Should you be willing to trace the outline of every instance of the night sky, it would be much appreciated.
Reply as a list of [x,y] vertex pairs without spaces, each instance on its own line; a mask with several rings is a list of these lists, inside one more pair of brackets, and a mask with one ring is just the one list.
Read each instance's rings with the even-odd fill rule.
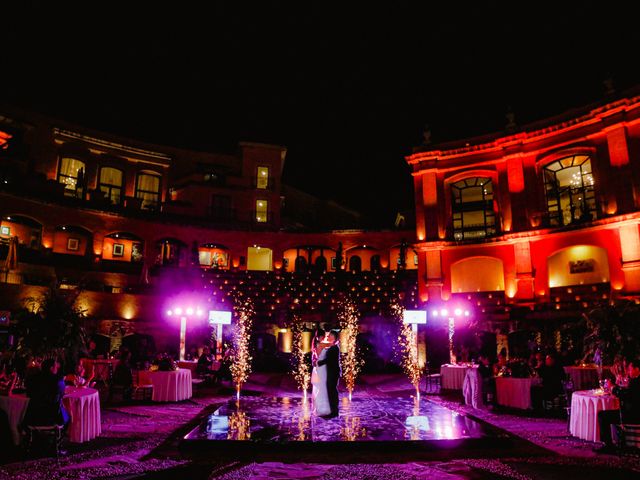
[[63,118],[86,126],[152,142],[202,150],[232,152],[240,140],[282,144],[289,148],[283,180],[291,185],[358,210],[376,219],[377,226],[392,225],[396,211],[413,208],[412,181],[403,157],[421,143],[424,124],[430,124],[435,143],[504,129],[506,109],[512,108],[520,125],[604,98],[603,80],[611,75],[618,91],[640,84],[640,29],[631,2],[443,2],[446,6],[434,7],[431,2],[362,2],[355,6],[347,2],[173,2],[163,7],[131,1],[124,3],[67,2],[41,7],[38,2],[24,2],[10,10],[3,7],[1,28],[0,101]]

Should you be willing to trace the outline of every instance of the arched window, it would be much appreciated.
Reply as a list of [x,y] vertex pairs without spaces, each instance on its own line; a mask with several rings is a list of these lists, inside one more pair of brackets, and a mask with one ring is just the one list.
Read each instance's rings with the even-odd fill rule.
[[110,167],[102,167],[100,173],[99,188],[105,195],[105,196],[112,204],[117,205],[121,203],[122,197],[123,173],[121,170]]
[[553,226],[567,225],[577,221],[587,221],[596,218],[596,206],[594,188],[594,179],[592,174],[590,158],[585,155],[575,155],[560,159],[545,166],[543,170],[549,223]]
[[58,182],[65,185],[65,195],[68,196],[82,198],[83,195],[84,181],[86,169],[85,163],[75,158],[63,157],[60,161],[58,175]]
[[142,172],[138,174],[136,186],[136,197],[142,200],[142,205],[140,206],[144,209],[155,209],[159,206],[160,200],[160,184],[161,178],[159,175],[152,172]]
[[496,234],[492,184],[491,179],[486,177],[472,177],[451,184],[452,198],[453,231],[455,240],[463,240],[481,238],[491,236]]

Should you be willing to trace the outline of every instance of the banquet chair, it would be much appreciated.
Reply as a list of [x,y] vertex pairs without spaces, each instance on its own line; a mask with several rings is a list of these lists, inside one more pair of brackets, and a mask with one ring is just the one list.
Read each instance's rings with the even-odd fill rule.
[[63,436],[64,425],[55,425],[35,426],[29,425],[25,425],[24,428],[27,434],[26,443],[26,448],[27,454],[32,453],[34,445],[38,439],[47,440],[53,443],[56,457],[58,457],[60,453]]
[[612,426],[615,428],[618,438],[618,450],[619,454],[626,450],[640,450],[640,425],[628,424],[620,424]]
[[426,393],[432,393],[433,388],[436,387],[439,394],[441,387],[441,373],[435,373],[435,370],[432,370],[429,360],[425,364]]
[[572,395],[575,389],[573,382],[569,375],[566,380],[562,381],[562,385],[564,393],[565,405],[565,411],[567,415],[567,430],[569,431],[570,427],[571,407]]
[[143,372],[146,373],[141,376],[141,370],[136,370],[135,373],[132,396],[132,399],[137,400],[151,400],[152,398],[153,387],[147,373],[144,369]]

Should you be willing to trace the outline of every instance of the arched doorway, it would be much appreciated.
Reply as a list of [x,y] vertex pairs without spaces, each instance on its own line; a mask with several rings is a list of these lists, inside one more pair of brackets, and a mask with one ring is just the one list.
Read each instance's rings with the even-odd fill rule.
[[306,258],[302,256],[298,256],[295,260],[295,265],[294,269],[295,273],[303,273],[307,272],[307,262]]
[[[451,265],[451,293],[476,292],[504,291],[504,276],[503,263],[500,259],[492,257],[473,257],[464,259]],[[482,272],[481,276],[477,272]]]
[[548,282],[550,288],[578,285],[584,284],[585,285],[609,282],[610,277],[607,251],[603,248],[589,245],[577,245],[562,249],[549,256],[547,261],[548,271]]
[[370,266],[371,271],[379,271],[381,267],[381,260],[380,255],[375,255],[371,257]]
[[102,260],[124,262],[143,262],[144,243],[137,235],[126,232],[116,232],[105,236],[103,241],[102,256]]
[[54,254],[66,255],[83,256],[91,257],[93,253],[92,233],[82,227],[70,225],[57,226],[54,232],[52,250]]
[[156,241],[156,264],[166,266],[183,266],[185,263],[185,258],[187,254],[187,245],[179,239],[171,238],[164,238]]
[[360,257],[356,255],[354,255],[350,257],[349,264],[349,270],[355,272],[361,272],[362,270],[362,261]]
[[199,245],[198,250],[198,259],[200,267],[215,269],[228,269],[230,257],[228,248],[225,245],[210,243]]
[[318,256],[315,261],[315,269],[317,273],[322,273],[326,271],[327,269],[327,261],[326,257],[322,256]]
[[7,240],[12,237],[17,236],[19,245],[25,246],[31,249],[39,249],[41,245],[43,228],[41,223],[31,218],[19,215],[9,215],[4,217],[0,221],[0,238]]
[[272,250],[268,248],[257,246],[253,247],[249,247],[247,253],[247,270],[258,271],[273,271],[272,254]]

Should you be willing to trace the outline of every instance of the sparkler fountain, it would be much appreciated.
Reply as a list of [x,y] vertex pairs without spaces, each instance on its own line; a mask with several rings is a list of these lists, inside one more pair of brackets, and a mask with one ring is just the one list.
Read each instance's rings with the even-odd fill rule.
[[251,369],[250,338],[254,312],[253,304],[250,298],[244,299],[236,299],[234,309],[237,321],[233,338],[234,348],[233,360],[230,368],[233,381],[236,387],[236,399],[240,400],[240,391],[242,386],[248,379]]
[[340,338],[342,373],[349,395],[350,402],[357,377],[360,372],[363,362],[357,347],[356,340],[358,332],[358,312],[352,299],[348,298],[343,300],[339,303],[339,312],[338,316],[340,323],[341,333]]
[[[397,302],[393,302],[390,307],[393,315],[400,323],[400,329],[398,337],[398,344],[400,347],[402,355],[402,367],[416,391],[416,398],[419,402],[420,396],[420,383],[422,371],[420,367],[418,351],[418,323],[424,323],[420,320],[423,316],[408,315],[403,306]],[[410,311],[417,313],[419,311]],[[424,317],[426,323],[426,314]]]
[[311,373],[310,366],[306,360],[304,349],[303,334],[303,326],[294,317],[293,335],[293,375],[298,387],[303,391],[303,402],[307,403],[307,394],[311,378]]

